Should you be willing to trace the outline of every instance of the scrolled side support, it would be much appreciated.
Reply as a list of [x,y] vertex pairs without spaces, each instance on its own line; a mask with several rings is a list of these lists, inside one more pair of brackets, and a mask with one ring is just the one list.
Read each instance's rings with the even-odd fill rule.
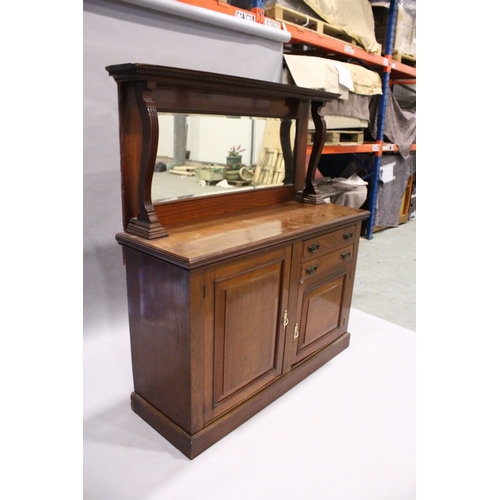
[[126,231],[148,239],[153,239],[169,235],[164,227],[158,222],[158,218],[152,202],[151,189],[157,152],[159,132],[158,116],[155,104],[151,96],[152,92],[156,87],[156,83],[148,81],[137,82],[135,87],[136,99],[141,119],[142,129],[142,139],[138,193],[139,212],[136,218],[131,219]]
[[320,204],[324,203],[315,181],[316,170],[320,159],[324,144],[326,135],[326,123],[320,112],[325,103],[320,101],[311,101],[311,114],[315,127],[312,150],[308,166],[305,182],[305,188],[297,193],[294,199],[307,203],[316,204]]

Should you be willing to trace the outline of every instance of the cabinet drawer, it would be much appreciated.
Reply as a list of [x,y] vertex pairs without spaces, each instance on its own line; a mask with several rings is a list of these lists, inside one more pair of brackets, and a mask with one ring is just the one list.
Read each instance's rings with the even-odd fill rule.
[[304,279],[325,271],[338,264],[351,261],[353,259],[354,249],[354,245],[350,245],[331,252],[322,256],[318,256],[316,259],[310,260],[303,264],[301,270],[301,279]]
[[322,255],[334,249],[342,247],[351,242],[353,242],[356,234],[356,226],[352,226],[347,228],[313,238],[304,241],[302,249],[302,260],[307,260],[316,258],[318,255]]

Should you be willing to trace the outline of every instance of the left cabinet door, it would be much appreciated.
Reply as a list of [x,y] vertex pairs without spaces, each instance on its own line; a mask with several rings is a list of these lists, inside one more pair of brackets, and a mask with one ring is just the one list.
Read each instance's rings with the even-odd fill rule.
[[205,279],[205,375],[204,379],[205,423],[243,402],[282,374],[283,366],[283,355],[286,321],[284,321],[289,294],[291,246],[232,261],[206,270]]

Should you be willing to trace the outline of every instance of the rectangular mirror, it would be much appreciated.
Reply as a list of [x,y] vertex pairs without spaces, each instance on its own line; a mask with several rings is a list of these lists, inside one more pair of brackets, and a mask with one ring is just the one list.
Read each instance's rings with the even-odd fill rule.
[[157,205],[187,198],[207,196],[229,192],[245,191],[293,184],[293,147],[295,140],[295,119],[263,118],[244,116],[226,116],[202,114],[179,114],[158,112],[159,136],[155,168],[152,185],[152,202]]

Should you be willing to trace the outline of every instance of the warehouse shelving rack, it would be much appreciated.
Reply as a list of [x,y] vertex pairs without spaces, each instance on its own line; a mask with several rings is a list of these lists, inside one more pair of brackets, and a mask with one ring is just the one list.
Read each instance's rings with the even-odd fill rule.
[[[416,68],[392,59],[392,54],[397,17],[398,0],[390,0],[384,55],[372,54],[353,44],[315,32],[299,26],[266,17],[262,0],[252,0],[251,9],[248,11],[219,0],[178,0],[185,3],[240,18],[247,22],[256,22],[290,32],[291,40],[285,45],[284,50],[295,53],[301,53],[305,55],[320,55],[324,57],[331,57],[343,62],[357,62],[366,67],[382,74],[382,94],[377,117],[377,135],[374,142],[370,142],[357,145],[324,146],[322,154],[370,153],[374,155],[374,161],[370,172],[364,179],[369,183],[368,196],[368,208],[370,215],[367,221],[364,237],[372,240],[375,223],[375,213],[377,200],[381,161],[383,154],[389,152],[398,152],[398,146],[384,142],[384,129],[389,90],[393,85],[402,84],[416,84]],[[416,152],[416,143],[410,148]]]

